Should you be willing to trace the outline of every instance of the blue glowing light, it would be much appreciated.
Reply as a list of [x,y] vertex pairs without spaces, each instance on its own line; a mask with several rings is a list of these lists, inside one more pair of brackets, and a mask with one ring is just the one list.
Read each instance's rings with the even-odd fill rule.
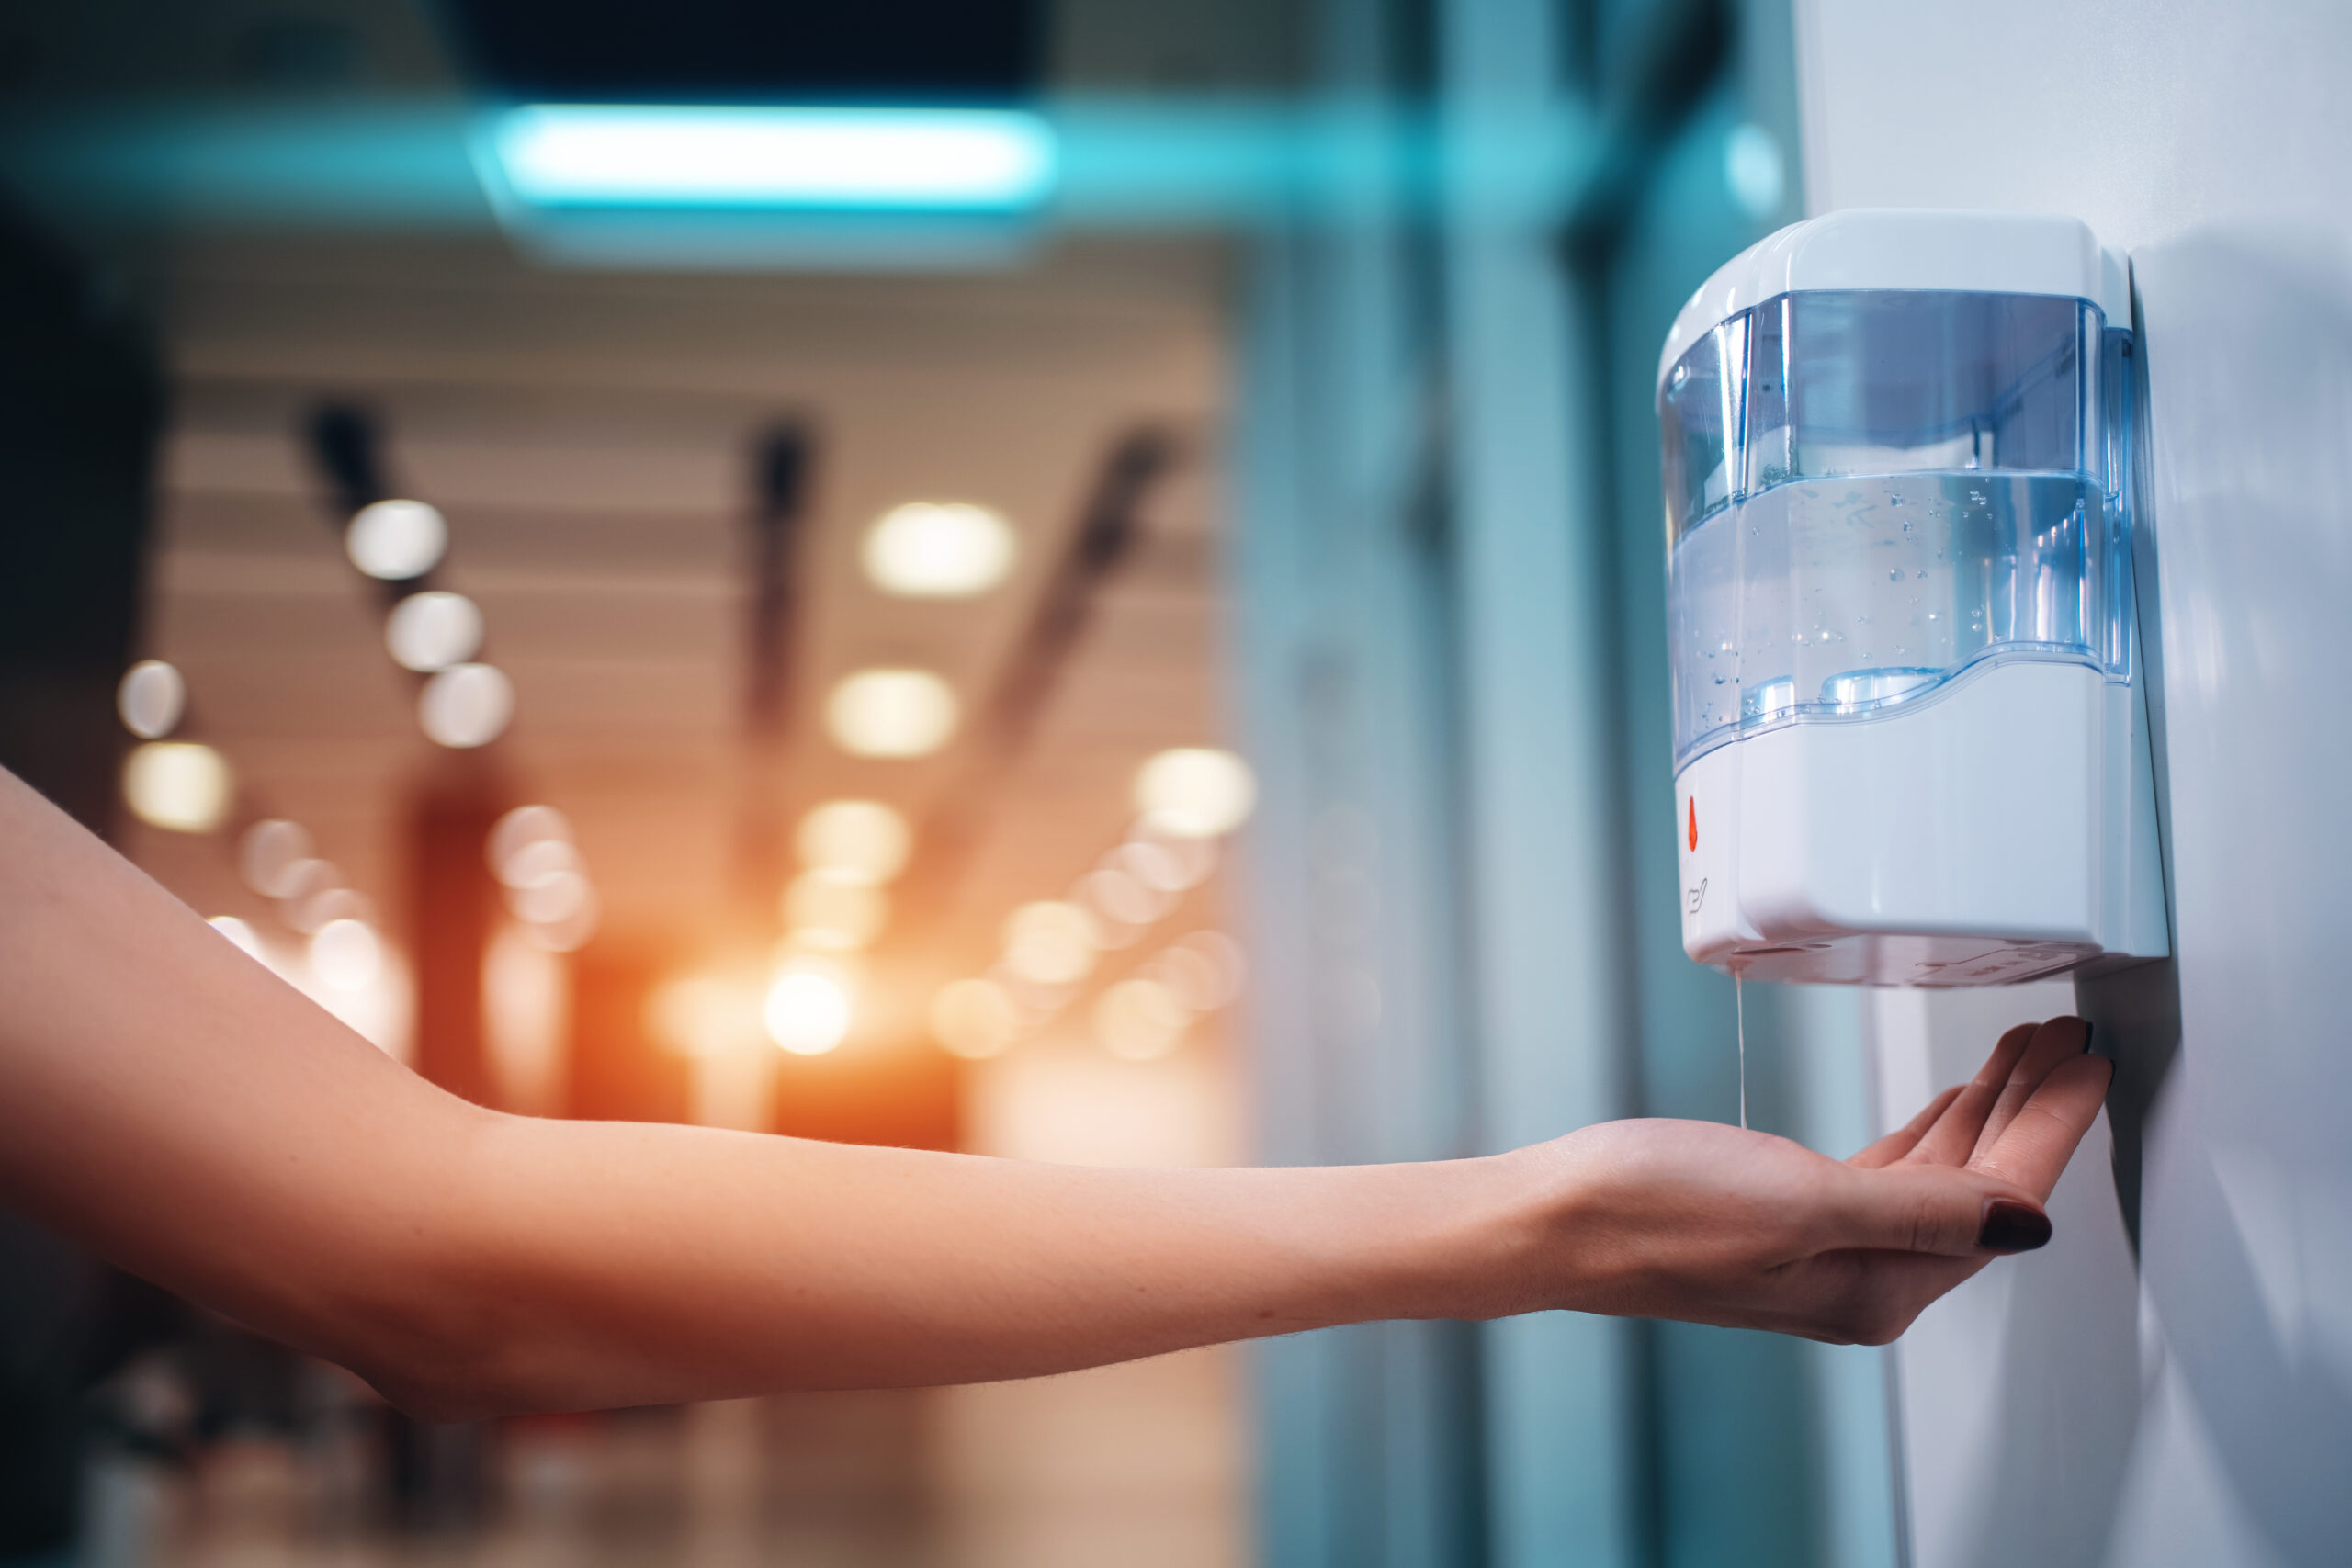
[[887,211],[1009,211],[1036,207],[1053,193],[1057,163],[1054,135],[1039,116],[1014,110],[725,107],[537,105],[511,109],[501,117],[490,140],[507,188],[517,200],[541,207],[752,208]]

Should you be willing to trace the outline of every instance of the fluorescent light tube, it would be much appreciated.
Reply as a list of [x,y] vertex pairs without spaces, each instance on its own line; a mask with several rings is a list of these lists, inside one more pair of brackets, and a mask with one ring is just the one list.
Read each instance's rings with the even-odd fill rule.
[[496,155],[511,194],[531,205],[974,211],[1020,209],[1041,204],[1053,191],[1056,159],[1052,132],[1038,115],[1012,110],[727,107],[536,105],[506,110],[492,134]]

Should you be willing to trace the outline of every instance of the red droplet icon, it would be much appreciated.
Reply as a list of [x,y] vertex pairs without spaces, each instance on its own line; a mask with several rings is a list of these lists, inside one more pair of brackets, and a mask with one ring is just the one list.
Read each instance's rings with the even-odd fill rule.
[[1690,851],[1695,852],[1698,842],[1698,829],[1695,808],[1695,797],[1690,797],[1689,804],[1688,832],[1688,841]]

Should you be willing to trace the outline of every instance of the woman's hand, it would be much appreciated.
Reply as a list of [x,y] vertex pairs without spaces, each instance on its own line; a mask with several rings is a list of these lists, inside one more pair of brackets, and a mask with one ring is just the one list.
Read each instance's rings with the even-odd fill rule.
[[1835,1342],[1884,1343],[1900,1335],[1927,1305],[1999,1256],[2045,1245],[2052,1230],[2041,1206],[2101,1104],[2112,1066],[2086,1053],[2089,1030],[2080,1019],[2064,1017],[2008,1031],[1973,1082],[1939,1096],[1907,1126],[1840,1163],[1786,1140],[1710,1122],[1642,1120],[1599,1124],[1513,1156],[1548,1166],[1558,1202],[1532,1245],[1550,1258],[1532,1261],[1526,1279],[1547,1281],[1544,1301],[1510,1303],[1505,1311],[1542,1305],[1768,1329]]

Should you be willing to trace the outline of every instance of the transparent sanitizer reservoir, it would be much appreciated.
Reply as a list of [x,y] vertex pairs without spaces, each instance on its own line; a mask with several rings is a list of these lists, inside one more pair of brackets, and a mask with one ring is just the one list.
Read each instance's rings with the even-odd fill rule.
[[[1971,214],[1844,214],[1784,231],[1732,266],[1720,319],[1694,329],[1686,309],[1657,387],[1666,484],[1675,762],[1680,791],[1686,947],[1700,960],[1766,977],[1924,985],[1981,984],[2028,978],[2110,954],[2164,951],[2135,669],[2128,496],[2130,333],[2098,301],[2102,257],[2079,224],[1993,218],[1954,244],[1946,231]],[[1959,281],[2004,225],[2024,225],[2076,289],[1771,286],[1887,276]],[[1984,267],[1994,282],[2037,281],[2014,265]],[[1819,254],[1843,234],[1860,259]]]
[[1717,327],[1672,366],[1659,401],[1668,450],[1670,617],[1678,766],[1745,730],[1814,718],[1846,718],[1920,699],[1980,664],[2011,659],[2064,660],[2128,679],[2132,610],[2119,450],[2101,414],[2103,386],[2120,389],[2128,338],[2086,300],[1931,291],[1840,291],[1782,296]]

